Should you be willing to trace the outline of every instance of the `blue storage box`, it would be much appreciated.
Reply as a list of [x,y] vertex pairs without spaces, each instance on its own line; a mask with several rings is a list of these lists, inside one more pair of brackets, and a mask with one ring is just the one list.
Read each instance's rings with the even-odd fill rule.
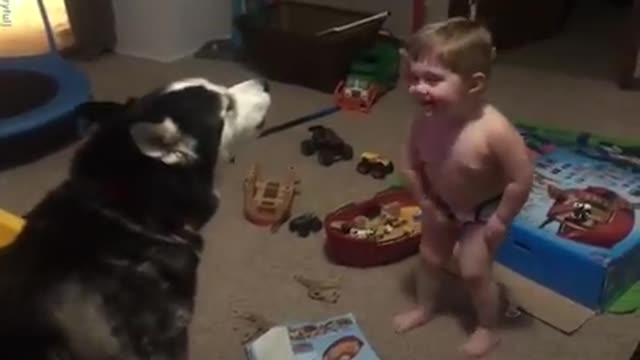
[[616,153],[615,148],[600,148],[594,153],[559,147],[542,154],[536,160],[536,175],[535,186],[527,203],[511,228],[507,239],[498,252],[497,262],[567,298],[597,312],[603,311],[619,296],[640,279],[640,231],[637,220],[640,196],[640,158]]

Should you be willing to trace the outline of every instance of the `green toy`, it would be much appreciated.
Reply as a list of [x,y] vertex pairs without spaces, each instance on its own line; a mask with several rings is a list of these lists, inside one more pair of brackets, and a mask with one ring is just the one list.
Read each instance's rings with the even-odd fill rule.
[[640,283],[636,283],[610,305],[607,309],[607,313],[618,314],[625,314],[632,313],[636,311],[640,308]]
[[380,97],[393,88],[397,82],[399,74],[398,73],[400,58],[397,46],[389,39],[384,39],[378,41],[374,46],[361,53],[352,63],[346,80],[340,83],[336,89],[335,93],[337,104],[341,109],[354,111],[369,112],[372,106]]

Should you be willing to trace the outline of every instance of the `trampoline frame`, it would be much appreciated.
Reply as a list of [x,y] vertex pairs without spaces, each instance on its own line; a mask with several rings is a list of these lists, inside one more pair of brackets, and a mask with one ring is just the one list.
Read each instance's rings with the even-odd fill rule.
[[3,118],[0,122],[0,169],[30,161],[47,154],[56,148],[61,147],[80,136],[80,120],[73,115],[75,108],[80,104],[93,98],[89,81],[85,74],[60,55],[46,10],[42,0],[37,0],[45,29],[49,49],[45,54],[0,58],[0,71],[7,70],[15,70],[32,71],[52,78],[57,84],[58,89],[55,95],[45,103],[30,110],[8,118]]

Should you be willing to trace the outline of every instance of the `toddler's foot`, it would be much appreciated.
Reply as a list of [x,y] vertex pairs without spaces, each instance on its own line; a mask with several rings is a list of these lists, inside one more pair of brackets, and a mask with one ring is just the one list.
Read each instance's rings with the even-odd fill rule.
[[499,339],[494,333],[489,330],[485,328],[477,328],[470,336],[466,343],[462,345],[461,349],[464,354],[470,357],[479,358],[477,357],[482,357],[487,354],[499,343]]
[[404,333],[410,330],[423,325],[429,321],[430,314],[428,314],[424,306],[417,305],[414,307],[406,311],[400,313],[394,316],[392,321],[394,331],[398,333]]

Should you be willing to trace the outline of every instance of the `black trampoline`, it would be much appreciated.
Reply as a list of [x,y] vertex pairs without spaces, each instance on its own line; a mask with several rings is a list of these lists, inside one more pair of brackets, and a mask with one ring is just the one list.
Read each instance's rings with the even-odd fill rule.
[[31,70],[17,69],[5,69],[0,71],[0,100],[0,123],[14,117],[23,115],[35,108],[42,107],[56,96],[59,88],[57,81],[53,78],[45,74]]

